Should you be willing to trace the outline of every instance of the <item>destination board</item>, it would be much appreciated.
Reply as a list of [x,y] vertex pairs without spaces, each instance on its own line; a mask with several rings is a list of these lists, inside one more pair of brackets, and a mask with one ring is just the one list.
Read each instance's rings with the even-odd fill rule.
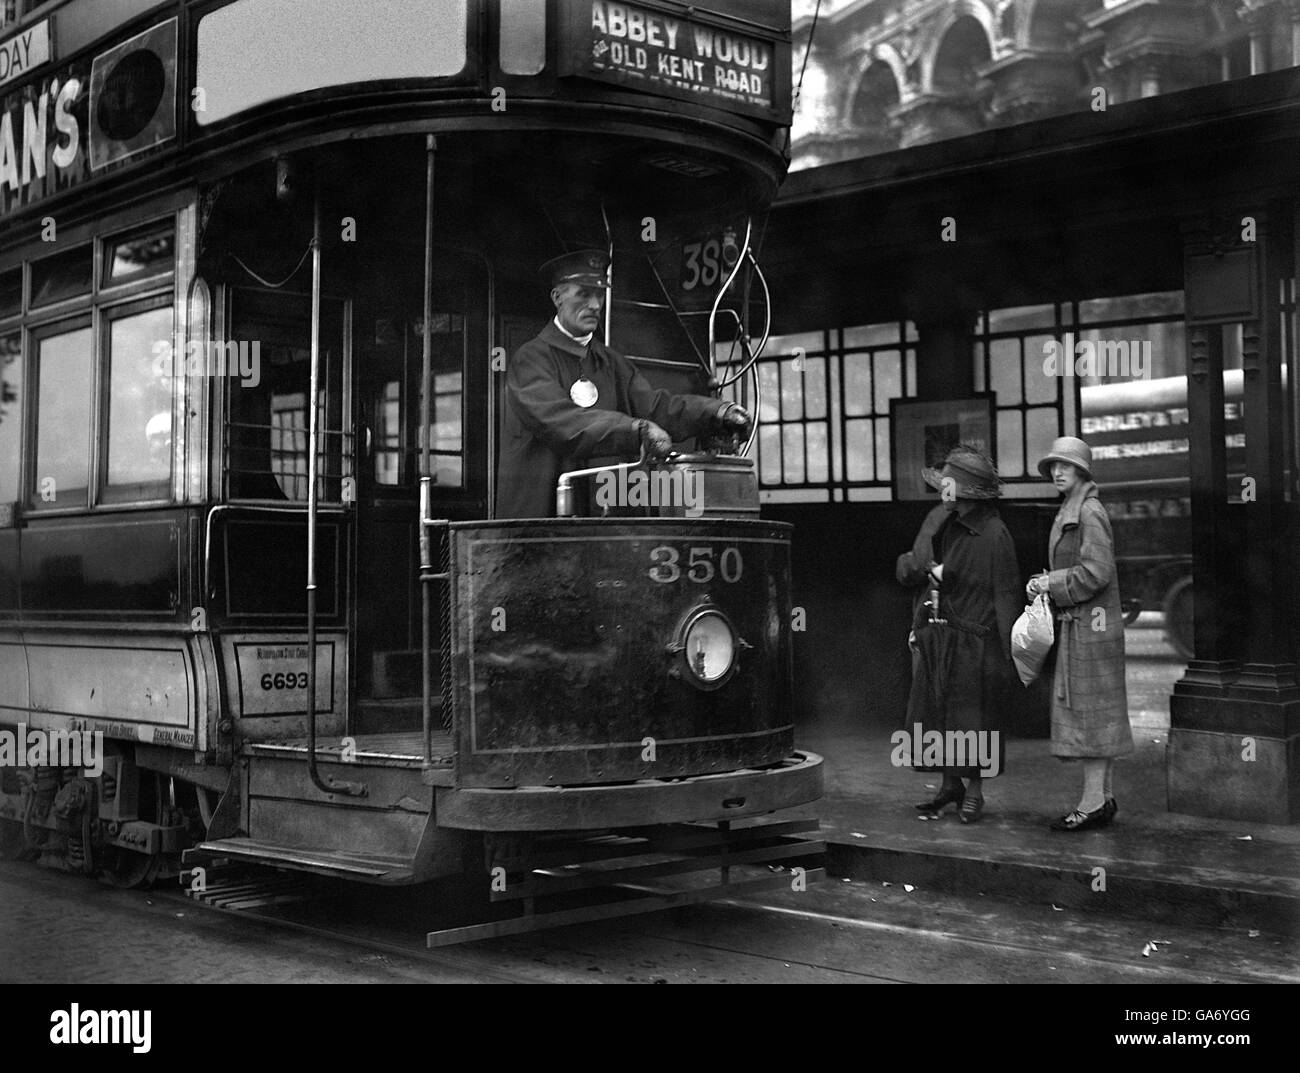
[[568,41],[562,73],[624,84],[629,88],[699,101],[727,110],[781,119],[788,104],[789,72],[789,47],[783,42],[733,30],[703,19],[697,12],[690,19],[641,5],[603,0],[592,0],[577,5],[566,30]]

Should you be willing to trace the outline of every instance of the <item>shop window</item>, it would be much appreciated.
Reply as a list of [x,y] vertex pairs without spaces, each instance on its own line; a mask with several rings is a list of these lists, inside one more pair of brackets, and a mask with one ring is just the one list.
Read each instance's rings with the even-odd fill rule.
[[83,507],[87,505],[90,435],[93,412],[93,338],[89,324],[65,327],[39,336],[35,344],[35,364],[37,379],[36,448],[29,502],[34,509],[46,507]]
[[[1028,486],[1041,481],[1035,464],[1061,434],[1090,435],[1104,431],[1096,415],[1119,404],[1103,393],[1108,385],[1157,380],[1183,375],[1185,364],[1185,331],[1182,318],[1182,292],[1159,292],[989,311],[982,315],[974,346],[974,385],[977,392],[990,391],[995,394],[999,472],[1006,482]],[[1154,391],[1137,385],[1127,405],[1152,410],[1151,420],[1168,420],[1167,415],[1140,400]]]
[[175,235],[173,226],[167,225],[132,232],[106,240],[104,247],[103,286],[116,285],[172,271],[175,257]]
[[0,332],[0,504],[14,503],[19,499],[22,419],[22,358],[21,331]]
[[108,403],[102,498],[109,502],[161,499],[168,495],[172,450],[172,370],[158,368],[159,344],[167,345],[173,334],[171,304],[112,316],[108,326]]
[[91,245],[87,244],[67,252],[35,261],[31,265],[32,280],[31,305],[37,307],[87,294],[91,291],[93,278]]

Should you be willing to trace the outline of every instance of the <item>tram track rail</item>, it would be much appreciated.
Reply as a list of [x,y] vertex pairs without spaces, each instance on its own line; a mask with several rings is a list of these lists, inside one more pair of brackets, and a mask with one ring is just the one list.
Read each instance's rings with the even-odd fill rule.
[[[405,894],[268,868],[212,882],[202,898],[191,896],[181,882],[130,892],[101,889],[107,897],[87,899],[88,878],[38,869],[25,862],[0,870],[0,950],[14,958],[7,978],[48,979],[46,964],[85,980],[103,977],[128,940],[114,940],[100,957],[79,960],[67,950],[85,949],[86,926],[65,912],[71,905],[117,914],[105,929],[133,935],[135,970],[175,980],[176,950],[206,944],[218,978],[245,979],[251,949],[269,976],[324,980],[369,973],[386,981],[449,981],[496,983],[617,982],[854,982],[862,983],[997,982],[1030,978],[1042,982],[1296,982],[1292,946],[1268,935],[1252,941],[1231,931],[1196,928],[1174,930],[1153,922],[1125,922],[1031,905],[866,884],[828,883],[804,893],[728,897],[626,920],[599,920],[539,933],[503,936],[458,946],[427,948],[427,930],[447,921],[449,910],[433,890],[405,887]],[[1150,959],[1140,952],[1146,937],[1159,938],[1161,947]],[[41,939],[30,922],[45,920]],[[36,952],[43,946],[52,952],[44,962]]]

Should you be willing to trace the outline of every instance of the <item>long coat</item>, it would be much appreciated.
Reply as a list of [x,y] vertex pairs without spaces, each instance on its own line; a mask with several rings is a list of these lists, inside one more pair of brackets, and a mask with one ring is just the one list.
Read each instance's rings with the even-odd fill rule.
[[[611,461],[635,460],[641,445],[634,421],[643,417],[657,423],[676,441],[709,432],[726,401],[653,389],[627,358],[594,339],[586,349],[558,329],[553,321],[511,357],[507,369],[496,513],[498,518],[537,518],[554,516],[556,483],[561,473]],[[570,397],[570,387],[582,376],[593,382],[599,394],[594,406],[581,408]]]
[[1110,522],[1094,482],[1080,482],[1065,499],[1055,518],[1049,540],[1049,593],[1057,615],[1056,662],[1051,713],[1052,751],[1056,756],[1102,758],[1126,754],[1133,749],[1126,697],[1124,623],[1114,561],[1114,546]]
[[[977,501],[964,515],[940,504],[926,516],[912,549],[898,559],[896,577],[904,585],[921,588],[914,605],[913,628],[915,639],[912,683],[904,729],[913,735],[930,731],[998,731],[999,771],[1005,767],[1001,729],[1007,685],[1015,675],[1010,653],[1010,632],[1021,609],[1020,596],[1023,589],[1013,541],[995,506]],[[939,590],[939,615],[947,624],[932,624],[925,604],[928,566],[934,559],[943,561],[942,581]],[[916,765],[922,771],[943,767],[956,768],[964,775],[976,774],[975,766],[950,762],[959,758],[945,754],[943,765]]]

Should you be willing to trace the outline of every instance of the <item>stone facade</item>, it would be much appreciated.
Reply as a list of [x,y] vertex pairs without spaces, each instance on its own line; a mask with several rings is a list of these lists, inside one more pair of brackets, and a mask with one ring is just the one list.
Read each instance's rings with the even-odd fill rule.
[[807,59],[793,130],[793,169],[809,167],[972,133],[979,130],[1084,109],[1100,107],[1292,66],[1300,61],[1300,0],[821,0],[810,56],[807,47],[818,0],[794,0],[795,81]]

